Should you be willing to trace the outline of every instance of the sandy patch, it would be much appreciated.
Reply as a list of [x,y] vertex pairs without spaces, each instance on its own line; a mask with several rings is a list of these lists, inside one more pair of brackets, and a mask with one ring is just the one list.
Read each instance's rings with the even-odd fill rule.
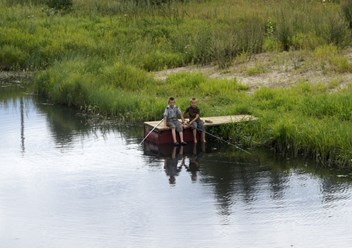
[[23,71],[0,71],[0,84],[4,85],[5,84],[19,84],[23,83],[28,82],[33,79],[33,72]]
[[[252,90],[261,87],[287,87],[303,81],[314,84],[321,83],[333,83],[338,87],[344,87],[352,82],[352,73],[336,73],[324,67],[323,62],[318,60],[311,56],[311,53],[299,51],[297,52],[286,52],[274,54],[269,54],[265,53],[239,59],[234,61],[233,65],[225,69],[220,69],[216,66],[211,65],[203,66],[199,66],[195,65],[177,68],[154,72],[154,78],[161,80],[165,80],[169,75],[182,72],[188,72],[201,73],[209,78],[237,79],[237,81],[246,85]],[[351,63],[352,59],[352,49],[341,52]]]

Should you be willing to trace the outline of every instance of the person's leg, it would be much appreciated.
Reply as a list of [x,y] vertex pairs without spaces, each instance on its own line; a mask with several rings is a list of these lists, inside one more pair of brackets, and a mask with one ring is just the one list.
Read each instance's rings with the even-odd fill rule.
[[197,130],[195,129],[193,129],[193,137],[194,143],[197,143]]
[[184,142],[183,131],[183,129],[181,123],[177,122],[176,125],[176,130],[179,134],[181,144],[186,144],[186,142]]
[[183,131],[179,132],[179,134],[181,143],[185,143],[183,137]]
[[206,143],[205,134],[205,128],[204,128],[201,135],[202,137],[202,142],[205,143]]
[[171,131],[174,144],[176,144],[177,143],[176,134],[175,128],[171,128]]
[[205,126],[203,121],[201,119],[198,123],[198,127],[200,131],[201,129],[201,139],[204,144],[206,142],[205,135],[206,134],[205,131]]
[[177,127],[176,123],[175,123],[172,121],[171,121],[167,123],[167,125],[171,130],[171,131],[173,142],[175,145],[179,145],[178,144],[176,137],[176,131]]
[[192,123],[193,135],[193,139],[194,143],[197,143],[197,123],[195,122]]

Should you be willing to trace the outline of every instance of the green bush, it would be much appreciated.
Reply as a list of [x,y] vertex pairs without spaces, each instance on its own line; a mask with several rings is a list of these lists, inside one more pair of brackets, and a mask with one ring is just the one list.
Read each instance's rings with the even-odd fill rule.
[[2,45],[4,46],[0,46],[0,69],[5,70],[23,68],[26,60],[28,58],[28,54],[19,48],[12,45]]
[[325,43],[323,38],[318,36],[314,33],[310,32],[311,33],[296,33],[292,38],[292,44],[293,48],[297,49],[301,49],[312,50],[324,44]]
[[111,66],[103,66],[99,72],[99,75],[97,75],[97,80],[103,84],[115,86],[113,87],[117,88],[136,92],[144,89],[149,88],[154,81],[145,71],[137,68],[131,65],[127,65],[119,62]]
[[266,70],[264,66],[259,64],[251,67],[248,67],[246,70],[246,74],[249,76],[253,76],[261,74],[266,72]]
[[348,24],[350,29],[352,29],[352,0],[342,0],[341,5],[342,12]]
[[67,10],[71,8],[73,4],[73,0],[47,0],[47,3],[48,7],[58,10]]
[[150,71],[156,71],[164,69],[172,68],[181,66],[184,64],[183,55],[179,53],[175,53],[156,51],[152,51],[154,52],[149,53],[144,56],[143,67],[145,70]]

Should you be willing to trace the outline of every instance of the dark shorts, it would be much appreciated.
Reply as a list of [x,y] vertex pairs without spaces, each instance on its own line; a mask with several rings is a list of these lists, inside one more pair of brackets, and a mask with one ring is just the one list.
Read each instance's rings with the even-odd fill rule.
[[204,131],[204,122],[202,120],[198,120],[192,123],[192,128],[195,129],[196,129],[201,132]]
[[178,121],[168,121],[167,124],[168,127],[171,128],[175,128],[177,132],[182,132],[183,130],[181,123]]

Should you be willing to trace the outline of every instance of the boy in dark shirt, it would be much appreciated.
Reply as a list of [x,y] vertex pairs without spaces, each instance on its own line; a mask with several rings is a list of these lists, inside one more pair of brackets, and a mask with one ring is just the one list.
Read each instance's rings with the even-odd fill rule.
[[188,125],[192,127],[193,129],[193,137],[194,143],[197,143],[197,129],[200,133],[201,131],[201,141],[205,143],[206,142],[205,137],[205,128],[204,123],[200,118],[200,110],[197,106],[197,102],[196,98],[192,98],[190,102],[190,106],[187,108],[183,114],[183,118],[188,112],[189,117],[189,121]]

